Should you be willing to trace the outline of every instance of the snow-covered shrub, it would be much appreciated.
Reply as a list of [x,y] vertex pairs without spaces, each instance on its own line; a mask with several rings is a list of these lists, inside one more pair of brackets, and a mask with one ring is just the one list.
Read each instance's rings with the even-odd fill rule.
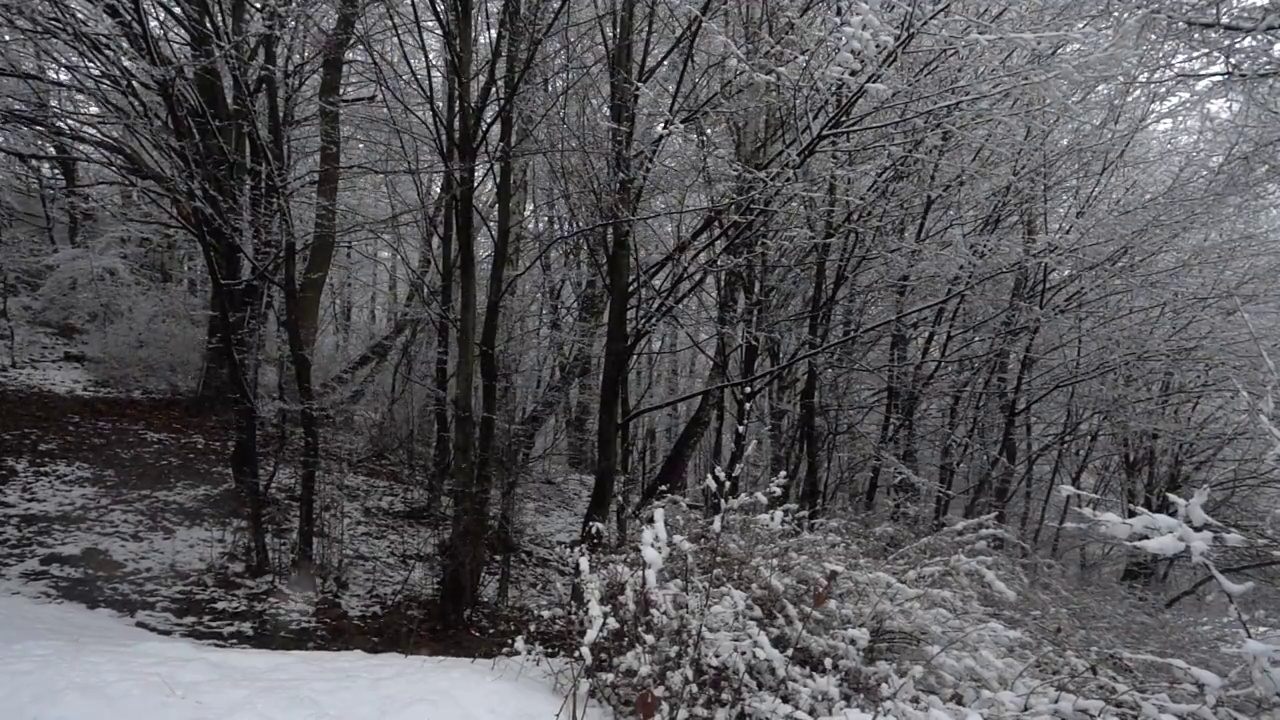
[[123,258],[115,254],[100,253],[85,249],[71,249],[55,253],[43,262],[49,274],[36,294],[33,319],[39,324],[70,335],[81,335],[95,328],[100,329],[133,313],[144,291],[143,285]]
[[7,283],[8,292],[16,298],[27,299],[35,294],[44,283],[49,273],[49,269],[39,259],[30,257],[21,253],[8,251],[0,245],[0,275]]
[[[1226,623],[1234,629],[1235,640],[1224,646],[1213,670],[1188,662],[1188,658],[1163,654],[1116,652],[1118,662],[1162,670],[1176,679],[1161,692],[1149,683],[1141,705],[1145,717],[1192,716],[1207,718],[1237,717],[1277,717],[1280,710],[1280,638],[1266,636],[1252,621],[1262,615],[1251,616],[1240,603],[1256,587],[1253,581],[1238,582],[1228,577],[1218,566],[1218,559],[1231,550],[1266,551],[1243,533],[1215,519],[1207,511],[1211,488],[1206,484],[1187,498],[1170,493],[1164,494],[1166,513],[1139,506],[1126,506],[1123,515],[1097,508],[1105,506],[1105,498],[1068,486],[1059,488],[1063,495],[1082,498],[1075,511],[1086,522],[1070,524],[1095,531],[1094,541],[1116,544],[1158,560],[1184,559],[1205,574],[1225,601]],[[1268,383],[1258,400],[1239,388],[1252,419],[1274,446],[1267,459],[1274,463],[1280,456],[1280,431],[1275,420],[1274,390],[1280,385],[1280,375],[1243,308],[1241,312],[1266,366]],[[1198,629],[1209,631],[1217,629],[1211,624]],[[1266,495],[1250,497],[1254,502]]]
[[[1185,659],[1125,648],[1125,638],[1104,638],[1081,647],[1066,635],[1032,628],[1045,597],[1032,588],[1015,556],[1019,547],[990,517],[966,521],[892,551],[885,548],[874,531],[853,518],[829,518],[811,524],[757,495],[731,502],[722,515],[709,519],[669,499],[621,552],[577,553],[579,601],[574,612],[547,612],[529,637],[555,643],[573,659],[565,671],[575,690],[585,689],[623,718],[677,718],[831,720],[1021,718],[1077,720],[1088,718],[1201,718],[1209,720],[1258,716],[1276,679],[1277,649],[1253,637],[1232,648],[1240,662],[1235,673],[1213,672]],[[1139,527],[1164,528],[1164,532],[1129,535],[1137,547],[1173,548],[1173,540],[1158,539],[1171,532],[1206,558],[1200,543],[1233,544],[1241,540],[1224,528],[1203,526],[1203,496],[1184,502],[1176,519],[1140,514]],[[542,652],[520,640],[516,650],[528,655]],[[1092,611],[1124,614],[1126,604]],[[1243,586],[1227,583],[1223,589],[1238,593]]]
[[[1222,573],[1215,562],[1215,555],[1224,548],[1239,548],[1248,545],[1247,537],[1213,519],[1206,510],[1210,487],[1199,488],[1189,500],[1169,493],[1167,497],[1174,514],[1160,513],[1136,506],[1129,517],[1083,507],[1077,510],[1101,536],[1161,559],[1183,557],[1209,574],[1227,602],[1230,619],[1239,629],[1239,643],[1224,650],[1235,658],[1231,670],[1224,675],[1190,664],[1184,658],[1129,654],[1126,659],[1167,667],[1185,679],[1187,688],[1196,687],[1203,696],[1203,707],[1207,711],[1217,706],[1223,698],[1250,697],[1262,706],[1275,709],[1280,698],[1280,644],[1264,641],[1257,636],[1238,600],[1255,587],[1253,582],[1235,582]],[[1069,487],[1062,487],[1062,493],[1096,499],[1094,495]]]
[[[879,716],[936,720],[973,717],[974,713],[1001,716],[1050,716],[1065,708],[1094,711],[1113,706],[1106,700],[1089,700],[1034,677],[1040,654],[1027,637],[994,619],[994,609],[1014,603],[1021,578],[1015,564],[996,550],[1009,539],[987,518],[963,523],[876,560],[856,539],[867,534],[854,520],[828,519],[806,527],[786,508],[772,507],[763,494],[733,501],[722,515],[711,520],[670,501],[640,530],[632,551],[577,557],[582,610],[561,619],[577,647],[576,678],[624,718],[867,718]],[[1136,710],[1135,699],[1115,701]]]
[[93,374],[104,383],[118,388],[175,394],[189,391],[195,386],[201,366],[205,338],[204,334],[203,315],[198,308],[183,307],[181,303],[164,302],[158,292],[150,291],[141,295],[132,312],[109,323],[104,328],[91,330],[86,337],[87,353]]
[[39,324],[81,339],[95,376],[106,384],[126,389],[169,392],[189,389],[194,384],[203,352],[204,330],[202,309],[181,290],[145,281],[127,260],[118,255],[78,249],[59,252],[44,262],[51,272],[36,295],[32,318]]

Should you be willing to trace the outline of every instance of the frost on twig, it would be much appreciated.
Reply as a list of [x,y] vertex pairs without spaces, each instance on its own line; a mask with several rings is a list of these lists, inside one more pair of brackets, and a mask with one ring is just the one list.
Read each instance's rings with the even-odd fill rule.
[[[1280,654],[1280,646],[1262,642],[1255,638],[1247,617],[1238,604],[1238,599],[1254,588],[1254,582],[1233,582],[1218,568],[1214,559],[1214,550],[1225,547],[1239,547],[1248,543],[1245,538],[1210,517],[1204,508],[1211,494],[1208,486],[1198,489],[1190,499],[1168,495],[1169,504],[1177,510],[1173,515],[1153,512],[1139,507],[1132,508],[1133,517],[1122,518],[1114,513],[1079,507],[1076,511],[1089,520],[1089,525],[1104,536],[1116,539],[1131,547],[1160,558],[1187,557],[1192,564],[1202,567],[1209,573],[1227,601],[1231,618],[1240,628],[1241,640],[1239,646],[1231,651],[1243,660],[1228,677],[1248,677],[1251,684],[1244,689],[1258,697],[1270,700],[1280,697],[1280,669],[1272,663]],[[1212,706],[1226,683],[1221,677],[1206,670],[1194,667],[1179,659],[1135,655],[1130,657],[1173,667],[1190,676],[1202,687],[1207,705]],[[1065,485],[1061,490],[1065,494],[1093,496]]]

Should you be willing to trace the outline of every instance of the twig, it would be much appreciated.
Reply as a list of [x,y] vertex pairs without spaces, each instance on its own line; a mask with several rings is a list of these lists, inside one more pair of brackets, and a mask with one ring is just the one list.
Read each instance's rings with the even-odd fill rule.
[[9,309],[9,295],[8,291],[9,287],[8,275],[0,277],[0,317],[6,321],[8,337],[9,357],[9,365],[12,369],[17,367],[16,352],[16,334],[14,326],[14,322]]
[[[1165,605],[1164,609],[1171,609],[1179,602],[1194,594],[1197,590],[1215,579],[1215,575],[1209,574],[1168,600]],[[1218,572],[1222,573],[1241,572],[1280,565],[1280,558],[1263,561],[1225,568]]]

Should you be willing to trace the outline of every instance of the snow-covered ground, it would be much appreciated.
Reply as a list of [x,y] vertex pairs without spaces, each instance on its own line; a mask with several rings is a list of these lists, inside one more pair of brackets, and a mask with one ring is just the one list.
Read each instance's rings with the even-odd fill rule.
[[0,325],[0,383],[68,395],[98,395],[107,393],[84,367],[82,345],[76,342],[57,337],[53,331],[30,324],[20,323]]
[[[83,720],[125,718],[132,720],[363,720],[546,720],[571,717],[571,706],[553,686],[545,670],[508,661],[477,661],[354,653],[280,652],[217,648],[153,635],[128,625],[112,615],[69,605],[42,604],[23,597],[0,597],[0,713],[8,720]],[[594,710],[584,717],[598,719],[604,717]]]

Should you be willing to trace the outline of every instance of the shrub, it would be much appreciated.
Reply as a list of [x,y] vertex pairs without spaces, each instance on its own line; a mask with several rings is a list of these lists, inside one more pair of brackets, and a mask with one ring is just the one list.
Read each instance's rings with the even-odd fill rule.
[[1045,692],[1022,676],[1036,655],[1023,635],[991,619],[993,605],[1014,601],[1015,593],[996,571],[1018,578],[1017,568],[992,550],[1007,539],[987,518],[958,525],[875,562],[856,539],[861,534],[854,520],[832,519],[807,525],[788,507],[772,508],[767,497],[758,495],[733,501],[721,516],[708,520],[670,500],[639,533],[636,552],[578,557],[582,611],[550,620],[569,632],[578,627],[575,677],[624,718],[858,718],[889,710],[895,717],[966,717],[970,707],[1040,706],[1048,701]]
[[36,294],[33,318],[38,324],[58,330],[61,334],[82,339],[95,376],[103,382],[121,389],[170,392],[189,389],[193,385],[203,353],[204,335],[201,309],[174,301],[174,288],[144,281],[129,262],[118,255],[100,254],[84,249],[61,251],[45,261],[50,273]]
[[[1170,494],[1167,499],[1174,510],[1170,515],[1135,506],[1130,517],[1124,517],[1083,507],[1076,509],[1101,536],[1160,559],[1183,557],[1209,574],[1225,599],[1229,621],[1238,627],[1239,643],[1224,650],[1234,658],[1233,667],[1224,675],[1190,664],[1183,658],[1146,655],[1126,655],[1128,660],[1162,666],[1183,677],[1187,686],[1199,690],[1204,708],[1214,708],[1223,698],[1250,698],[1262,706],[1274,708],[1280,696],[1280,669],[1275,663],[1280,657],[1280,646],[1263,640],[1237,601],[1256,587],[1253,582],[1235,582],[1218,569],[1214,558],[1221,549],[1247,547],[1249,539],[1212,518],[1206,510],[1211,488],[1204,486],[1189,499]],[[1098,499],[1095,495],[1065,486],[1062,493]]]
[[101,330],[133,313],[145,289],[124,259],[115,254],[101,254],[85,249],[72,249],[55,253],[43,262],[49,273],[36,295],[33,319],[39,324],[70,335],[81,335],[95,328]]
[[[564,671],[577,693],[584,689],[626,719],[739,718],[961,720],[982,717],[1035,718],[1251,718],[1274,694],[1276,649],[1253,637],[1239,646],[1239,670],[1225,677],[1178,659],[1128,651],[1106,644],[1081,648],[1012,627],[999,618],[1021,623],[1035,613],[1020,604],[1033,593],[1010,550],[1017,546],[990,517],[963,522],[892,551],[853,517],[807,522],[790,507],[774,507],[764,494],[735,500],[718,517],[707,519],[672,499],[655,511],[627,551],[576,555],[580,601],[575,611],[546,613],[535,637],[549,643],[559,637],[571,660]],[[1208,541],[1201,520],[1203,496],[1181,503],[1182,515],[1142,525]],[[1144,542],[1158,535],[1131,538],[1137,546],[1171,550],[1173,541]],[[1241,540],[1219,527],[1215,542],[1235,543]],[[520,640],[516,651],[528,655],[546,654]]]
[[118,388],[176,394],[190,391],[195,385],[203,356],[205,336],[200,312],[173,303],[163,304],[158,293],[149,292],[142,295],[129,313],[99,329],[92,330],[85,338],[93,374],[105,383]]

